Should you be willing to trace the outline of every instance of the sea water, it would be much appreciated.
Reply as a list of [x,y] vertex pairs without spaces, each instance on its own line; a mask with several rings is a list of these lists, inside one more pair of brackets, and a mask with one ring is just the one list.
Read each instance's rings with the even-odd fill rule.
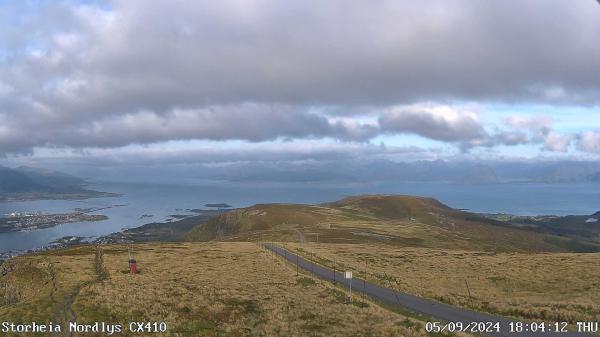
[[244,207],[259,203],[307,203],[311,204],[337,200],[346,196],[360,194],[403,194],[433,197],[454,208],[467,209],[474,212],[497,213],[507,213],[521,215],[551,215],[592,214],[600,210],[600,184],[582,183],[549,184],[533,183],[506,183],[472,184],[418,182],[387,184],[350,184],[346,185],[308,184],[246,184],[214,182],[192,185],[178,185],[97,183],[89,187],[99,191],[119,193],[118,197],[95,198],[75,201],[51,200],[0,203],[0,215],[13,212],[69,213],[78,208],[106,208],[90,214],[104,214],[110,219],[102,221],[65,224],[50,228],[25,232],[15,232],[0,234],[0,252],[35,249],[64,236],[77,236],[91,239],[129,228],[137,227],[150,222],[161,222],[169,219],[171,215],[191,214],[188,209],[203,208],[206,203],[226,203],[235,207]]

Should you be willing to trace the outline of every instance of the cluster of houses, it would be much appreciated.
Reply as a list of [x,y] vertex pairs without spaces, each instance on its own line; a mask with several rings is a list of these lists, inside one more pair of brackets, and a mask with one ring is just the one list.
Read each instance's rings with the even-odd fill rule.
[[7,217],[25,217],[41,215],[43,214],[40,212],[12,212],[10,213],[6,213],[2,216]]

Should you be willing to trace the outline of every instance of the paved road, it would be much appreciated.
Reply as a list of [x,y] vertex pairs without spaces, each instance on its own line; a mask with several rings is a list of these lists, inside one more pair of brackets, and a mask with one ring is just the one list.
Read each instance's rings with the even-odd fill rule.
[[[451,322],[461,322],[466,325],[472,322],[500,322],[500,332],[488,333],[484,335],[495,337],[534,337],[551,336],[574,337],[593,336],[591,335],[574,332],[531,332],[511,333],[509,325],[512,320],[499,316],[490,315],[456,307],[404,293],[370,283],[355,277],[352,281],[352,286],[353,292],[362,292],[389,305],[396,306],[415,313],[431,317],[430,321]],[[348,287],[349,281],[343,279],[343,273],[334,271],[309,261],[279,246],[272,244],[264,244],[264,247],[287,259],[291,262],[323,279],[333,281],[334,279]]]

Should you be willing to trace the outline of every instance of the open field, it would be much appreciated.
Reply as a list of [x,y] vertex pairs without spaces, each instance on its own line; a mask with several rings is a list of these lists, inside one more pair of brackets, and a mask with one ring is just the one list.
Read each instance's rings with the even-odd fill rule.
[[598,250],[594,241],[555,235],[538,228],[533,229],[450,208],[433,199],[407,196],[387,195],[367,195],[347,198],[336,202],[318,205],[293,205],[283,204],[259,205],[227,213],[212,219],[206,225],[195,228],[187,238],[191,240],[257,240],[283,242],[290,248],[298,250],[307,258],[314,249],[316,261],[331,268],[335,258],[339,268],[354,269],[360,278],[367,261],[367,278],[383,286],[456,305],[516,318],[558,321],[596,321],[600,319],[600,294],[597,290],[600,283],[599,253],[579,253]]
[[426,336],[422,329],[422,322],[382,308],[368,301],[344,305],[344,292],[326,282],[312,279],[306,275],[297,276],[293,266],[278,259],[251,243],[171,243],[134,245],[140,271],[137,275],[128,274],[128,251],[125,245],[105,245],[99,255],[94,246],[84,246],[19,257],[4,264],[0,280],[0,319],[25,323],[31,320],[61,322],[75,319],[80,323],[101,321],[126,325],[129,321],[165,321],[168,325],[170,334],[180,336]]
[[502,253],[403,247],[399,248],[389,245],[309,243],[305,244],[287,243],[287,247],[303,255],[316,261],[331,268],[335,259],[338,270],[352,269],[358,277],[364,277],[366,266],[368,280],[398,290],[460,306],[522,319],[536,319],[558,321],[598,321],[600,317],[600,268],[598,263],[600,254],[556,253]]

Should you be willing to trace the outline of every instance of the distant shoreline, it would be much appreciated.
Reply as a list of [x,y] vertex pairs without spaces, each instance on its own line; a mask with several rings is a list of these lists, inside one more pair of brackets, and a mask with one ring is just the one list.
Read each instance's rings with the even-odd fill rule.
[[[68,235],[57,239],[42,246],[30,249],[15,251],[0,251],[0,264],[5,261],[17,256],[70,247],[78,245],[113,244],[120,243],[166,242],[182,242],[189,229],[200,223],[206,222],[209,218],[233,209],[223,210],[205,210],[195,209],[190,211],[196,213],[174,221],[154,222],[147,223],[140,226],[126,229],[98,237],[91,241],[87,241],[88,238]],[[116,205],[112,207],[117,207],[122,205]]]
[[192,210],[197,214],[191,215],[178,215],[175,221],[154,222],[148,223],[138,227],[130,228],[99,237],[92,242],[101,244],[124,243],[159,242],[179,242],[184,241],[187,234],[193,227],[199,224],[204,223],[212,217],[217,216],[233,209],[221,210]]
[[112,197],[118,197],[124,195],[118,193],[94,191],[90,190],[86,190],[70,193],[51,193],[41,192],[23,193],[4,195],[0,195],[0,203],[5,202],[23,202],[45,200],[83,200],[95,198]]

